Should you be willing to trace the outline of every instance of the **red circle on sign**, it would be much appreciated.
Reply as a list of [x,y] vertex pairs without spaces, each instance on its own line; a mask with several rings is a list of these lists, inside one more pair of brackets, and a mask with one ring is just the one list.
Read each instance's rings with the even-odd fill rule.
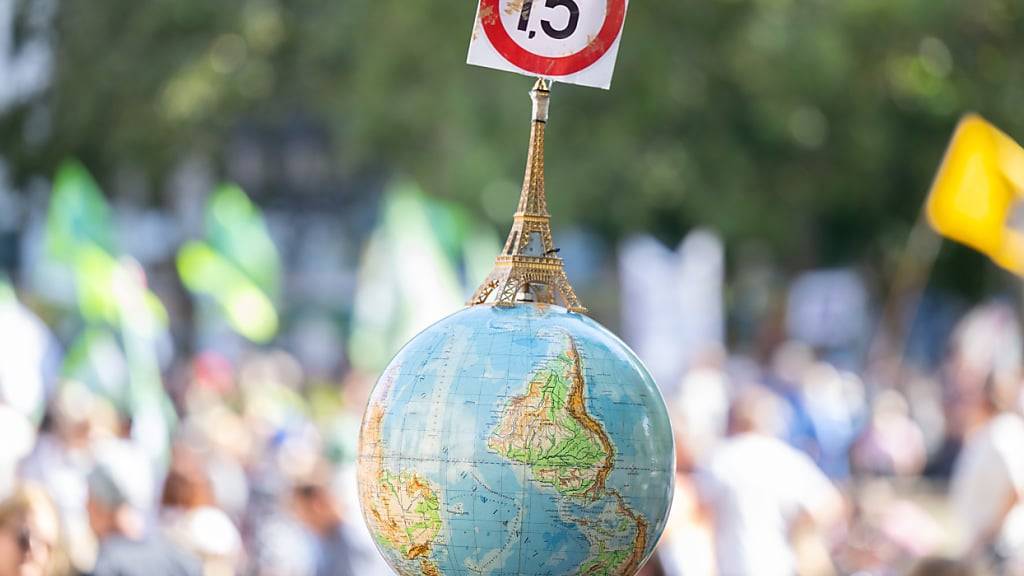
[[578,72],[592,65],[608,52],[621,30],[625,13],[625,0],[607,0],[607,10],[602,28],[590,43],[580,51],[569,55],[558,57],[550,57],[536,54],[527,50],[515,42],[502,24],[500,14],[500,0],[481,0],[480,16],[484,31],[492,45],[500,55],[514,65],[528,72],[544,76],[564,76]]

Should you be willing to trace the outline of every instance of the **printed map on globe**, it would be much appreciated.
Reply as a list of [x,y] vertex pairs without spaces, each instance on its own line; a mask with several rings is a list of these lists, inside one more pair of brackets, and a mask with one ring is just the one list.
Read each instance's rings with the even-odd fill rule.
[[482,305],[464,309],[423,331],[401,350],[382,375],[369,402],[360,437],[359,481],[361,503],[370,531],[387,562],[401,575],[633,575],[650,555],[663,528],[673,489],[674,465],[672,433],[661,394],[640,362],[622,342],[594,321],[556,306],[524,304],[509,308]]

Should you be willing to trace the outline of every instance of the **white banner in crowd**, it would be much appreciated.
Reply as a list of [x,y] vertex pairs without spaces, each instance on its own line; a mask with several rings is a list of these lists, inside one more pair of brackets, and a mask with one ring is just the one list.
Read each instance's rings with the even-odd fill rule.
[[724,281],[724,245],[717,235],[707,230],[697,230],[690,233],[674,252],[650,236],[633,237],[622,244],[619,251],[620,284],[622,292],[622,318],[624,338],[646,364],[660,387],[669,395],[677,388],[680,379],[696,355],[724,341],[723,285]]
[[815,270],[802,274],[795,279],[790,288],[787,304],[786,323],[787,334],[793,338],[815,346],[834,347],[853,345],[863,336],[868,327],[868,295],[863,282],[858,273],[851,269],[841,268]]

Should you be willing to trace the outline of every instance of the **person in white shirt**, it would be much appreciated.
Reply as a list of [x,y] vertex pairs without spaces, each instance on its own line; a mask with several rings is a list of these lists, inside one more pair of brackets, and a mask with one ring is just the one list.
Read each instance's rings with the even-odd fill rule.
[[1024,477],[1024,419],[1013,413],[1001,413],[968,436],[954,470],[951,486],[953,508],[964,532],[964,553],[969,557],[992,561],[998,564],[1017,566],[1015,574],[1024,573]]
[[748,386],[739,393],[730,410],[729,437],[715,448],[697,473],[697,485],[703,503],[710,509],[714,526],[717,565],[721,576],[792,576],[798,572],[798,564],[791,537],[795,527],[803,521],[808,521],[819,530],[830,528],[842,519],[843,501],[841,495],[810,458],[773,435],[780,427],[781,405],[771,392],[758,386]]
[[1019,413],[1022,338],[1015,312],[1005,305],[996,304],[979,307],[966,316],[955,331],[944,370],[963,428],[962,448],[955,463],[950,485],[951,504],[962,532],[962,555],[969,560],[990,564],[1001,574],[1024,575],[1024,420]]

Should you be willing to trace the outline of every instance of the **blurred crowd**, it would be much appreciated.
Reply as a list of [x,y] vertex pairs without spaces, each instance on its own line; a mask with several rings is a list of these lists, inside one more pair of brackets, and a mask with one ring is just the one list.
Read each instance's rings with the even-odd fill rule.
[[822,353],[792,341],[775,348],[765,363],[710,350],[686,376],[671,401],[678,454],[677,492],[667,530],[648,573],[672,575],[837,574],[1024,575],[1024,421],[1021,417],[1021,332],[1014,310],[1005,304],[991,304],[969,311],[952,333],[943,362],[934,375],[903,366],[886,366],[882,360],[859,375],[838,369]]
[[[883,368],[858,374],[836,368],[819,350],[794,341],[781,344],[763,361],[712,347],[701,352],[668,398],[676,435],[678,469],[676,493],[667,529],[644,575],[859,574],[1024,575],[1024,421],[1021,417],[1021,331],[1013,308],[995,303],[968,312],[953,332],[944,362],[935,374],[910,373],[893,385],[880,385]],[[0,403],[0,491],[0,576],[73,574],[342,575],[388,574],[362,521],[357,502],[353,459],[359,419],[373,379],[351,370],[339,384],[319,384],[306,377],[299,361],[283,351],[265,351],[234,362],[211,352],[194,355],[171,372],[166,382],[178,419],[166,450],[147,448],[138,441],[138,415],[71,380],[60,383],[37,426],[6,403]]]
[[[397,348],[421,327],[454,310],[496,252],[462,225],[463,237],[446,237],[462,215],[406,188],[386,196],[359,267],[314,250],[338,244],[267,232],[328,229],[330,218],[308,222],[270,213],[269,225],[238,188],[220,187],[207,201],[204,233],[177,252],[166,247],[148,263],[135,260],[144,241],[117,243],[104,236],[113,225],[92,215],[131,213],[107,208],[82,169],[73,166],[61,174],[48,212],[38,210],[30,227],[21,277],[0,285],[0,576],[85,574],[335,576],[389,574],[360,515],[354,477],[358,425],[376,374]],[[1000,301],[965,312],[931,310],[925,297],[907,334],[876,327],[862,276],[851,269],[813,270],[787,285],[777,273],[742,254],[729,288],[725,284],[724,245],[711,232],[696,231],[673,252],[649,238],[620,246],[618,267],[584,235],[562,237],[572,262],[594,262],[569,274],[591,288],[592,301],[622,301],[622,332],[661,384],[676,432],[678,475],[667,529],[644,576],[846,575],[1024,575],[1024,425],[1020,387],[1024,351],[1018,310]],[[35,253],[45,247],[58,257],[63,277]],[[622,295],[600,292],[617,268]],[[146,219],[122,218],[129,231]],[[482,242],[480,257],[463,251]],[[122,231],[118,238],[156,238]],[[285,287],[280,312],[272,304]],[[324,313],[324,302],[345,307]]]
[[61,384],[37,430],[19,413],[0,403],[5,478],[0,513],[0,575],[119,574],[202,574],[335,575],[388,574],[362,522],[356,501],[353,457],[360,413],[372,382],[352,377],[340,387],[309,387],[296,360],[282,352],[248,357],[235,367],[216,355],[198,355],[168,384],[180,417],[167,453],[148,452],[135,438],[138,426],[132,415],[74,381]]

